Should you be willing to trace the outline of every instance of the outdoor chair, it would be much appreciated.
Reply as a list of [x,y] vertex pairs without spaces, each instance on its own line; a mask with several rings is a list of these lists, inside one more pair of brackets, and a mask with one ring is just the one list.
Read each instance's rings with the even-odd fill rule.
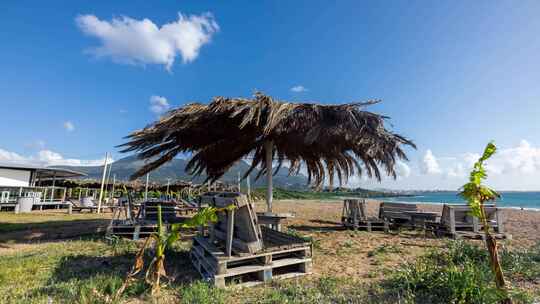
[[[476,238],[484,238],[484,225],[478,218],[471,215],[471,208],[467,205],[455,205],[445,204],[443,208],[441,219],[439,223],[430,223],[429,227],[436,236],[449,236],[453,238],[467,237]],[[504,230],[504,220],[502,210],[490,204],[485,206],[485,210],[488,221],[489,229],[493,229],[495,233],[495,237],[502,238],[506,238],[510,237]]]
[[374,229],[383,229],[385,232],[388,231],[388,222],[383,219],[375,217],[370,217],[367,215],[366,200],[364,199],[345,199],[343,205],[341,221],[345,227],[353,228],[355,230],[361,228],[365,229],[370,232]]

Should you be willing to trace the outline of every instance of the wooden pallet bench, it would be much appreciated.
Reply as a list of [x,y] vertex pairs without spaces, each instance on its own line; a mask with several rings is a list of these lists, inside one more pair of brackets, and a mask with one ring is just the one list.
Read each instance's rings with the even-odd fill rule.
[[378,218],[372,217],[368,217],[366,207],[366,201],[363,199],[345,199],[343,205],[341,221],[344,226],[355,230],[360,229],[364,229],[370,232],[373,230],[378,230],[389,231],[388,221]]
[[396,227],[402,226],[406,226],[410,224],[411,218],[406,212],[417,212],[418,210],[416,204],[405,203],[385,202],[381,202],[379,209],[379,218],[383,219],[388,222],[392,225]]
[[209,238],[199,236],[194,238],[190,256],[194,266],[204,279],[212,283],[217,287],[224,287],[232,285],[239,286],[251,286],[272,280],[290,278],[312,273],[312,248],[310,243],[302,239],[264,227],[261,227],[265,249],[259,253],[247,255],[234,255],[228,256],[223,248],[219,248],[210,242]]
[[[132,215],[128,208],[121,206],[115,209],[110,223],[107,229],[107,235],[114,235],[135,240],[148,237],[153,233],[158,232],[157,217],[158,219],[158,206],[161,206],[162,221],[166,229],[169,229],[170,224],[186,221],[187,217],[179,217],[176,213],[176,203],[172,202],[150,201],[142,204],[137,215]],[[126,219],[121,219],[122,215],[124,215]]]
[[113,235],[134,240],[140,240],[138,239],[149,237],[152,233],[156,233],[158,230],[157,224],[153,223],[141,223],[133,224],[129,223],[115,222],[107,228],[107,235]]
[[[483,226],[479,219],[470,215],[471,210],[469,206],[465,205],[453,205],[445,204],[442,213],[440,223],[429,223],[427,226],[430,231],[437,236],[448,236],[455,239],[464,238],[481,239],[485,239],[485,235],[483,230]],[[499,239],[511,239],[511,235],[505,232],[504,225],[504,220],[502,210],[492,205],[486,205],[485,209],[489,224],[493,236]]]

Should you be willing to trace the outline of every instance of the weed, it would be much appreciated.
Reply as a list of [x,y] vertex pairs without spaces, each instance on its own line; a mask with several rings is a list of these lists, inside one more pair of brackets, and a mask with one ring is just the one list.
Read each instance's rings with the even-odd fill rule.
[[383,244],[372,250],[367,253],[368,257],[375,257],[384,255],[392,253],[402,253],[402,251],[398,246],[391,244]]

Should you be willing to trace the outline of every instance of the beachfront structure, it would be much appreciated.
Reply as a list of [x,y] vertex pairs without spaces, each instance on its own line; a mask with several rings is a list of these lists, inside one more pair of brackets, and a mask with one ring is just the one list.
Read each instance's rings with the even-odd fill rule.
[[[0,164],[0,209],[3,207],[12,207],[17,208],[20,198],[28,198],[30,197],[34,199],[34,205],[38,205],[41,209],[45,205],[54,205],[59,206],[65,202],[67,189],[64,187],[55,187],[56,180],[70,178],[85,176],[83,173],[67,169],[15,164]],[[41,186],[41,182],[51,180],[53,185],[45,187]]]
[[46,180],[53,180],[85,176],[85,174],[83,173],[71,170],[59,168],[44,167],[28,165],[0,164],[0,186],[15,187],[29,187],[38,186],[41,181]]

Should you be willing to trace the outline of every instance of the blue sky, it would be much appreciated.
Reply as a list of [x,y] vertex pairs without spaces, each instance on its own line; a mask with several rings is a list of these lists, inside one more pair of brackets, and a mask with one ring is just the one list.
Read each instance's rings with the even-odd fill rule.
[[[413,139],[418,145],[418,151],[409,151],[410,163],[400,165],[402,173],[397,181],[386,180],[381,184],[359,179],[351,182],[376,187],[407,188],[454,188],[462,184],[472,153],[479,153],[487,141],[494,139],[502,151],[492,166],[493,183],[506,189],[540,189],[540,101],[540,51],[540,19],[536,17],[540,4],[533,1],[395,1],[383,4],[377,1],[340,1],[331,5],[326,1],[226,1],[171,1],[156,3],[148,1],[26,1],[8,2],[0,3],[0,38],[3,43],[0,49],[0,102],[2,106],[0,160],[44,161],[50,163],[95,163],[109,150],[117,160],[120,156],[115,148],[129,132],[153,121],[161,110],[193,101],[208,102],[214,95],[249,97],[256,89],[286,100],[337,103],[377,98],[384,102],[369,109],[390,116],[395,130]],[[144,18],[159,29],[168,28],[159,41],[141,41],[140,25]],[[113,27],[105,35],[99,27]]]

